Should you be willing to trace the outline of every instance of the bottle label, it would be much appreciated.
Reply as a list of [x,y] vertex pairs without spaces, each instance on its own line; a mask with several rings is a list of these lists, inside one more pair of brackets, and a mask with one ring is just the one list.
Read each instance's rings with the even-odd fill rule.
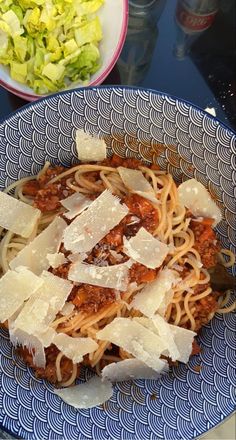
[[204,30],[205,30],[211,26],[215,18],[217,11],[218,10],[215,10],[209,13],[205,14],[199,14],[193,11],[188,10],[181,2],[178,2],[176,12],[176,18],[180,26],[190,33],[195,32],[200,32]]

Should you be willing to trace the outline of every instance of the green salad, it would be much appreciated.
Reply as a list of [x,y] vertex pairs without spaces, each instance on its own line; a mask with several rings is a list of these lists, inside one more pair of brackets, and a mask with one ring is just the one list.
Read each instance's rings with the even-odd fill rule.
[[101,59],[98,45],[102,37],[102,31],[97,12],[105,0],[0,0],[0,63],[9,67],[11,77],[15,80],[29,86],[39,95],[55,92],[66,87],[74,82],[86,83],[99,68]]

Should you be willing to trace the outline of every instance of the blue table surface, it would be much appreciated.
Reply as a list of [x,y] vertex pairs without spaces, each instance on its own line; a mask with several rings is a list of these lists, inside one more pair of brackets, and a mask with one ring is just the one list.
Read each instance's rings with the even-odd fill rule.
[[[236,86],[235,71],[236,35],[235,0],[219,1],[220,7],[213,23],[207,30],[191,34],[189,28],[184,30],[176,21],[176,0],[132,0],[133,4],[137,3],[151,6],[140,8],[130,7],[129,26],[125,44],[118,62],[104,84],[116,84],[141,86],[165,92],[187,100],[204,109],[207,107],[214,108],[217,117],[231,128],[236,129]],[[12,112],[26,104],[22,99],[18,98],[0,87],[0,119],[7,117]],[[13,437],[0,430],[0,439],[8,439]],[[191,0],[192,7],[198,7],[204,1],[196,0]]]

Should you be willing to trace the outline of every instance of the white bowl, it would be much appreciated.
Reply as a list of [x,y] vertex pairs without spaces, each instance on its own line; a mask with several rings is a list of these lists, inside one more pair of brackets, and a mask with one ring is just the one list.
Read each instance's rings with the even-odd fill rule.
[[[103,31],[103,38],[99,47],[100,50],[102,63],[100,68],[90,79],[87,86],[93,86],[100,85],[108,75],[114,66],[120,54],[125,40],[128,23],[128,0],[105,0],[104,4],[98,12]],[[9,68],[0,64],[0,85],[12,93],[28,101],[34,101],[46,95],[39,95],[34,93],[33,89],[14,80],[10,77]],[[63,90],[67,90],[78,87],[85,87],[79,83],[75,83]]]

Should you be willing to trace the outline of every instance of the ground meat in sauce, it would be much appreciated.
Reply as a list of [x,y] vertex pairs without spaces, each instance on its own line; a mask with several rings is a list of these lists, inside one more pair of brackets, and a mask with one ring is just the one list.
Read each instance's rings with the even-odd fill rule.
[[[123,203],[125,203],[129,209],[131,214],[137,217],[141,220],[139,224],[133,225],[136,229],[139,225],[139,228],[143,227],[150,232],[154,232],[158,224],[158,214],[157,210],[153,207],[152,203],[140,196],[136,194],[132,194],[127,196],[123,199]],[[128,225],[125,227],[132,229],[132,225]],[[129,223],[130,219],[127,223]]]
[[96,286],[85,284],[77,288],[78,291],[74,292],[74,297],[72,301],[75,306],[82,312],[86,313],[94,313],[102,308],[111,304],[116,301],[116,297],[115,292],[113,289]]
[[41,210],[43,212],[53,211],[61,207],[59,201],[69,196],[72,192],[66,185],[66,180],[67,179],[63,178],[56,182],[52,184],[48,184],[48,182],[61,173],[67,169],[63,167],[58,166],[50,168],[36,180],[28,181],[23,187],[23,195],[34,197],[34,206]]
[[196,301],[195,305],[196,309],[193,315],[195,319],[196,327],[195,331],[199,332],[198,331],[211,320],[218,307],[218,299],[219,293],[217,292],[212,292],[204,298],[200,299],[201,300]]
[[121,158],[120,156],[114,155],[110,158],[108,158],[102,161],[101,164],[101,165],[115,168],[121,166],[127,168],[134,169],[138,169],[139,166],[144,166],[144,163],[134,158]]
[[[52,344],[49,348],[45,348],[46,362],[46,367],[44,368],[35,367],[33,363],[33,357],[26,348],[21,347],[17,348],[17,352],[29,366],[34,368],[35,372],[37,378],[43,378],[47,380],[52,383],[56,384],[58,382],[56,372],[55,360],[59,352],[58,348]],[[64,356],[63,356],[61,360],[61,366],[62,382],[67,381],[71,377],[73,365],[71,360]],[[77,371],[77,376],[79,378],[80,368],[78,364]]]
[[130,282],[136,282],[137,284],[146,283],[153,281],[156,277],[157,275],[158,269],[151,269],[139,263],[134,263],[131,267],[129,273]]
[[56,268],[50,268],[50,272],[54,274],[54,275],[64,279],[68,279],[68,274],[70,267],[71,263],[66,263],[62,265],[61,265]]
[[216,237],[215,233],[210,225],[206,225],[200,222],[191,221],[190,226],[194,234],[195,239],[194,248],[200,253],[202,263],[205,268],[209,268],[215,266],[217,261],[217,255],[219,252],[221,247]]

